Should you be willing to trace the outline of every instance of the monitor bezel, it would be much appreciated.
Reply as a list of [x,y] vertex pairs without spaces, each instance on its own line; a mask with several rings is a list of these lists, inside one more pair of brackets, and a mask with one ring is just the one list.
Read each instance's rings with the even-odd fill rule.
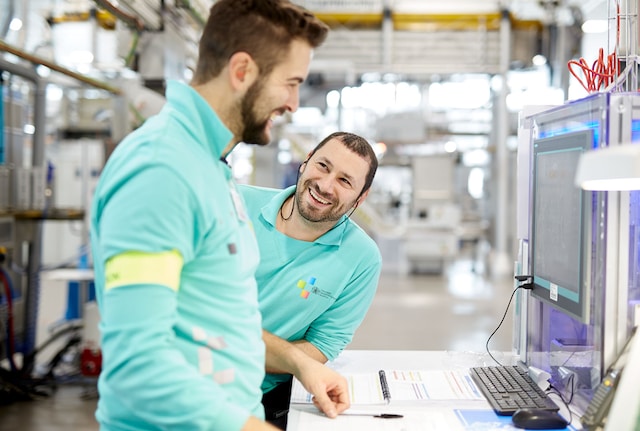
[[580,212],[575,220],[580,224],[579,245],[580,255],[578,259],[579,267],[577,279],[578,283],[578,300],[574,301],[561,293],[563,289],[558,289],[557,300],[552,299],[550,286],[553,281],[542,277],[536,273],[536,208],[537,161],[539,155],[553,151],[577,149],[582,152],[592,149],[594,145],[594,134],[591,129],[587,129],[548,137],[534,139],[532,151],[531,215],[530,232],[530,268],[533,279],[531,296],[541,301],[583,323],[589,323],[589,308],[591,292],[590,287],[590,279],[587,274],[588,263],[586,259],[588,247],[587,239],[591,223],[591,209],[590,192],[584,191],[576,186],[576,193],[580,193]]

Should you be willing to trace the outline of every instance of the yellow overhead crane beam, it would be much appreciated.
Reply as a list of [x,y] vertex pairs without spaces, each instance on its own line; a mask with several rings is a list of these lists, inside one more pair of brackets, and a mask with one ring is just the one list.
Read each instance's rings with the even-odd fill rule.
[[314,12],[314,15],[331,27],[343,27],[341,26],[352,28],[378,28],[382,25],[383,17],[382,12],[378,13],[336,13]]
[[[479,29],[490,31],[497,31],[500,25],[501,13],[497,12],[486,13],[452,14],[396,13],[391,12],[391,18],[394,30],[433,31],[475,31]],[[331,27],[364,28],[380,28],[383,21],[384,12],[374,13],[339,13],[313,12],[317,17]],[[510,14],[512,29],[517,30],[540,30],[544,27],[541,22],[536,20],[524,20],[516,19]]]

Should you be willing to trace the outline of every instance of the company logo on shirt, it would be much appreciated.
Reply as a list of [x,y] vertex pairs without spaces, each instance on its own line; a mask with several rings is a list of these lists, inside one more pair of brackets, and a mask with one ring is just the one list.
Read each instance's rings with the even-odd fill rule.
[[329,291],[324,290],[320,288],[316,285],[317,277],[310,276],[306,281],[302,279],[298,280],[297,285],[298,288],[301,289],[300,295],[303,299],[307,299],[312,293],[321,297],[335,299]]

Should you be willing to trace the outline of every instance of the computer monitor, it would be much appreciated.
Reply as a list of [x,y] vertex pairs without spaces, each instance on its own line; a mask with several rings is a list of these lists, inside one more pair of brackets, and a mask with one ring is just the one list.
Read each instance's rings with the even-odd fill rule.
[[587,234],[590,223],[590,205],[588,194],[573,184],[580,153],[593,147],[593,131],[585,130],[534,140],[533,145],[533,165],[531,229],[530,239],[531,261],[531,271],[533,282],[532,296],[584,323],[588,323],[590,279],[585,275],[586,243]]

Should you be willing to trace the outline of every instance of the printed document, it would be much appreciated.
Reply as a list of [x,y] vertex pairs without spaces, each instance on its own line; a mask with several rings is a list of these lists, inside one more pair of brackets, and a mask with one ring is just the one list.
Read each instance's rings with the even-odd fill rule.
[[[485,399],[473,382],[468,373],[463,370],[381,370],[380,372],[370,373],[343,374],[348,382],[351,405],[392,404],[396,401],[408,402],[413,401],[417,402],[435,400],[481,400]],[[311,396],[297,379],[293,381],[291,403],[311,403]]]

